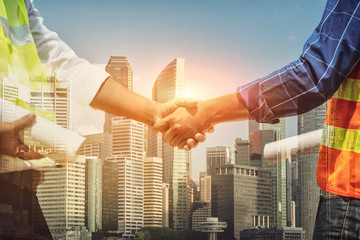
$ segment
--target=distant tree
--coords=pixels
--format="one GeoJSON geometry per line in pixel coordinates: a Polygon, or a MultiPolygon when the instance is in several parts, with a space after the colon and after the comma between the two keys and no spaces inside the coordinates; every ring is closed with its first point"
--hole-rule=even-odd
{"type": "Polygon", "coordinates": [[[182,231],[173,231],[172,229],[168,228],[146,227],[144,228],[143,228],[135,234],[135,239],[138,240],[207,240],[207,234],[205,233],[188,230],[182,231]]]}
{"type": "Polygon", "coordinates": [[[169,228],[148,227],[147,227],[143,228],[142,227],[141,231],[137,232],[138,234],[138,239],[136,234],[134,239],[139,240],[174,240],[175,235],[173,230],[169,228]]]}
{"type": "Polygon", "coordinates": [[[147,231],[139,231],[135,233],[135,240],[152,240],[150,233],[147,231]]]}

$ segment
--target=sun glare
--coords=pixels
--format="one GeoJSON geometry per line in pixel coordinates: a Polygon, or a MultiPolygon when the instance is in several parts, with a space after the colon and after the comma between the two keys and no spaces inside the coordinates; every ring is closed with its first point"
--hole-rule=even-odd
{"type": "Polygon", "coordinates": [[[184,93],[184,97],[186,98],[197,99],[199,98],[198,92],[193,88],[187,88],[184,93]]]}

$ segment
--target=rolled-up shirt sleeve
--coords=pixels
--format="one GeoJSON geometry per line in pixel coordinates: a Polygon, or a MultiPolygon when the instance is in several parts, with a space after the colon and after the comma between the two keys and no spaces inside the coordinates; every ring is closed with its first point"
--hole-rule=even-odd
{"type": "Polygon", "coordinates": [[[34,6],[32,0],[26,0],[26,5],[28,9],[29,22],[40,60],[45,65],[50,67],[52,74],[56,74],[57,78],[61,81],[68,81],[71,83],[73,99],[80,105],[89,105],[93,99],[104,81],[109,75],[105,70],[93,65],[86,60],[77,56],[73,50],[63,41],[59,38],[58,34],[49,30],[43,23],[43,19],[38,11],[34,6]]]}
{"type": "Polygon", "coordinates": [[[265,77],[256,80],[237,89],[238,98],[247,108],[252,118],[259,122],[266,123],[271,123],[275,121],[279,118],[301,114],[311,110],[322,104],[331,98],[347,75],[356,67],[360,57],[360,12],[359,1],[351,0],[328,0],[326,7],[320,23],[305,44],[300,58],[265,77]]]}

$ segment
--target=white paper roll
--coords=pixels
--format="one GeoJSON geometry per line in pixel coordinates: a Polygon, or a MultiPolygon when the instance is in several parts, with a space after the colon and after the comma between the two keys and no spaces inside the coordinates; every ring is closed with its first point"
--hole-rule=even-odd
{"type": "Polygon", "coordinates": [[[264,157],[266,161],[270,163],[278,161],[279,157],[284,155],[288,158],[290,158],[292,154],[296,154],[298,156],[313,153],[318,151],[320,145],[322,133],[322,129],[310,132],[296,136],[269,143],[265,145],[264,150],[264,157]]]}
{"type": "MultiPolygon", "coordinates": [[[[55,124],[55,123],[37,115],[36,122],[30,129],[30,135],[43,146],[49,146],[53,147],[55,151],[64,152],[70,155],[75,155],[81,145],[85,140],[85,138],[74,132],[55,124]],[[54,144],[55,141],[61,142],[61,144],[54,144]],[[60,139],[60,141],[57,140],[60,139]]],[[[7,122],[12,122],[30,113],[29,111],[1,98],[0,101],[0,109],[1,117],[2,121],[7,122]]]]}

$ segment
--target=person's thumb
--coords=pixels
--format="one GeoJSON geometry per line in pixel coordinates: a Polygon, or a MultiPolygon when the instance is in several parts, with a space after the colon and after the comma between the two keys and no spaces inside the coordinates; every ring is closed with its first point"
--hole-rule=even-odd
{"type": "Polygon", "coordinates": [[[15,121],[14,122],[14,129],[18,131],[19,131],[34,124],[34,123],[36,119],[36,115],[34,114],[29,114],[15,121]]]}

